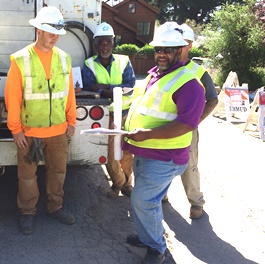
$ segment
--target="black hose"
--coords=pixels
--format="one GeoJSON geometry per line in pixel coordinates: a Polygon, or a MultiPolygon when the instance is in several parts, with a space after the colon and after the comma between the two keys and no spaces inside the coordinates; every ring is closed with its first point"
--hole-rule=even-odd
{"type": "Polygon", "coordinates": [[[90,54],[87,54],[87,51],[85,46],[83,42],[79,36],[72,30],[70,29],[73,28],[78,29],[83,31],[87,37],[89,42],[90,47],[92,47],[93,43],[92,42],[93,36],[93,32],[86,26],[82,23],[77,21],[66,21],[65,24],[65,30],[69,31],[70,32],[78,39],[82,46],[84,50],[86,58],[92,56],[93,51],[92,53],[93,48],[90,49],[90,54]]]}

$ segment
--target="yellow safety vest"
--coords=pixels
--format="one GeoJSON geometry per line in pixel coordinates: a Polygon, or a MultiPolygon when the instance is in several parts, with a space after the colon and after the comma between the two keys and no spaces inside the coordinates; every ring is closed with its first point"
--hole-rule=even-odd
{"type": "MultiPolygon", "coordinates": [[[[151,129],[157,127],[162,126],[176,119],[178,111],[176,105],[172,99],[172,94],[189,81],[197,77],[183,66],[172,72],[166,75],[153,84],[146,92],[145,89],[151,77],[150,74],[143,82],[143,87],[134,87],[133,101],[128,114],[125,124],[125,131],[131,131],[137,128],[151,129]]],[[[188,147],[190,145],[192,137],[192,132],[188,132],[180,136],[166,139],[150,139],[138,142],[128,139],[128,143],[135,146],[143,148],[160,149],[176,149],[188,147]]]]}
{"type": "Polygon", "coordinates": [[[195,62],[191,60],[190,61],[187,65],[184,66],[188,69],[194,73],[199,80],[201,79],[203,75],[206,71],[206,70],[203,66],[198,64],[195,62]]]}
{"type": "Polygon", "coordinates": [[[46,75],[42,64],[32,45],[30,45],[11,55],[11,60],[14,58],[22,74],[23,98],[21,113],[22,124],[31,127],[48,127],[54,125],[63,123],[66,119],[65,113],[66,109],[67,97],[69,89],[69,77],[71,66],[71,59],[68,54],[56,47],[53,48],[53,50],[50,79],[46,80],[46,75]]]}
{"type": "MultiPolygon", "coordinates": [[[[114,60],[111,64],[111,69],[109,74],[105,67],[100,63],[96,61],[97,55],[94,56],[89,58],[85,61],[86,66],[89,67],[94,74],[98,83],[105,84],[117,85],[117,88],[122,82],[122,75],[128,63],[129,59],[129,57],[125,55],[121,55],[113,54],[114,60]]],[[[132,96],[130,95],[123,95],[122,98],[122,110],[129,109],[132,101],[132,96]]],[[[113,105],[110,106],[110,111],[113,111],[113,105]]]]}

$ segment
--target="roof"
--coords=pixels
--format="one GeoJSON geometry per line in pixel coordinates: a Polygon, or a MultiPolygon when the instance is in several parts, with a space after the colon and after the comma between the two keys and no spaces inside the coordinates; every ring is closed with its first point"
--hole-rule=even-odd
{"type": "MultiPolygon", "coordinates": [[[[157,14],[161,13],[160,12],[159,10],[149,4],[143,0],[134,0],[140,3],[153,12],[157,14]]],[[[117,8],[117,9],[123,5],[126,4],[132,0],[125,0],[121,2],[113,7],[111,8],[117,8]]]]}

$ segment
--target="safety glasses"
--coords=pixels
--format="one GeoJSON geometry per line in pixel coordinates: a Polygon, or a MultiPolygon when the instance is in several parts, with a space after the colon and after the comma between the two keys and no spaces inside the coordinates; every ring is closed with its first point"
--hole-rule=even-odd
{"type": "Polygon", "coordinates": [[[48,25],[58,30],[60,30],[64,28],[66,26],[63,24],[56,24],[46,23],[42,23],[42,25],[48,25]]]}
{"type": "Polygon", "coordinates": [[[155,47],[154,49],[156,53],[160,53],[159,54],[163,52],[167,54],[172,53],[179,48],[173,47],[163,47],[165,48],[161,47],[155,47]]]}
{"type": "Polygon", "coordinates": [[[182,34],[183,34],[183,30],[179,28],[177,28],[173,29],[181,33],[182,34]]]}

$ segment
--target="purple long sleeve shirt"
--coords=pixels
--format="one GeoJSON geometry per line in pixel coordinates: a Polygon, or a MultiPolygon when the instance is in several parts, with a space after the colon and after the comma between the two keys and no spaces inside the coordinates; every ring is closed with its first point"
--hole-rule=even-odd
{"type": "MultiPolygon", "coordinates": [[[[193,80],[187,82],[172,95],[172,99],[177,106],[178,110],[178,114],[176,119],[180,122],[196,128],[199,124],[200,118],[204,108],[205,102],[205,94],[204,90],[197,80],[193,78],[193,80]]],[[[187,163],[189,158],[189,151],[190,147],[183,148],[179,149],[153,149],[137,147],[129,144],[125,141],[123,148],[124,150],[128,150],[134,155],[157,160],[165,161],[169,161],[173,160],[175,164],[181,165],[187,163]]],[[[152,77],[147,87],[147,89],[154,83],[168,73],[184,65],[182,62],[179,62],[166,71],[159,75],[157,75],[157,67],[152,68],[148,73],[152,75],[152,77]]]]}

